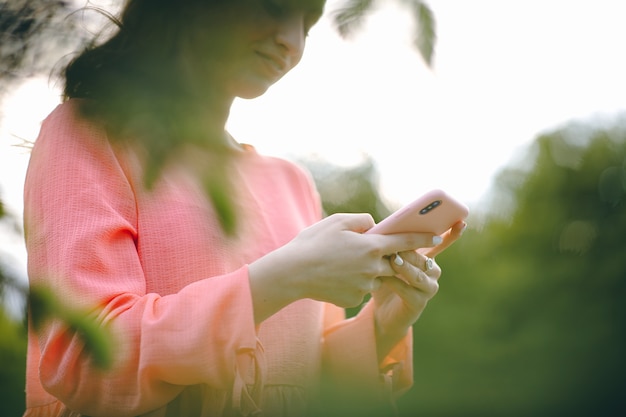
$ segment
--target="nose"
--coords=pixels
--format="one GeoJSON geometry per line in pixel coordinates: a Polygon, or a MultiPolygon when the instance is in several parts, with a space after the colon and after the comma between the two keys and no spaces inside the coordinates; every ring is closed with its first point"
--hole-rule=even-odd
{"type": "Polygon", "coordinates": [[[293,14],[282,19],[275,35],[275,41],[285,49],[288,55],[295,57],[300,57],[303,53],[305,42],[305,31],[303,18],[297,14],[293,14]]]}

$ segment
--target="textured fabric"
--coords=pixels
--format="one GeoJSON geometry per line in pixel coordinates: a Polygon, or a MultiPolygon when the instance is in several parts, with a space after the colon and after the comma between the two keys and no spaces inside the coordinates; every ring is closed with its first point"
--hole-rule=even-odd
{"type": "MultiPolygon", "coordinates": [[[[240,221],[237,238],[224,235],[211,206],[194,177],[181,167],[169,166],[151,191],[143,188],[141,165],[135,154],[111,145],[102,129],[78,116],[77,102],[71,100],[58,106],[44,122],[32,153],[25,186],[25,224],[30,285],[48,284],[68,306],[85,309],[112,332],[115,346],[113,368],[104,371],[94,368],[80,341],[61,322],[53,321],[37,331],[29,330],[27,373],[27,416],[210,416],[255,414],[265,410],[267,416],[302,416],[318,391],[323,362],[327,371],[367,380],[374,391],[385,392],[388,378],[382,377],[377,363],[371,312],[366,309],[357,318],[346,321],[339,307],[307,299],[293,303],[255,327],[246,265],[292,239],[300,230],[321,219],[319,200],[309,177],[293,164],[280,159],[262,156],[251,147],[235,156],[230,172],[233,199],[237,202],[240,221]]],[[[400,392],[412,383],[410,334],[381,365],[404,364],[392,391],[400,392]]]]}

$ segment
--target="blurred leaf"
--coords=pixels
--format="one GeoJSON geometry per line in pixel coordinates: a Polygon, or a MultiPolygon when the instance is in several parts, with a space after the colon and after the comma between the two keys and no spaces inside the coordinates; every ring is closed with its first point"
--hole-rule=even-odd
{"type": "Polygon", "coordinates": [[[214,175],[210,175],[204,180],[206,191],[212,203],[217,216],[223,229],[226,234],[233,235],[236,233],[237,225],[236,213],[229,190],[229,183],[225,177],[217,177],[214,175]]]}
{"type": "MultiPolygon", "coordinates": [[[[428,5],[423,0],[394,0],[405,5],[410,9],[414,19],[415,29],[415,35],[414,44],[426,64],[431,68],[436,41],[436,28],[434,14],[428,5]]],[[[343,5],[338,7],[336,11],[332,13],[333,22],[337,30],[342,37],[347,37],[351,35],[361,28],[367,16],[373,12],[375,7],[380,0],[346,0],[343,5]]]]}
{"type": "Polygon", "coordinates": [[[92,360],[95,366],[104,369],[108,368],[112,363],[113,355],[112,357],[113,345],[112,336],[106,327],[99,324],[89,312],[68,308],[62,304],[51,290],[42,286],[31,288],[29,295],[29,306],[33,324],[36,329],[41,328],[45,322],[51,319],[56,318],[62,321],[73,332],[81,339],[84,344],[85,350],[92,360]]]}
{"type": "Polygon", "coordinates": [[[61,317],[68,325],[71,330],[75,332],[82,340],[85,345],[85,350],[87,351],[96,367],[103,369],[110,368],[113,361],[113,349],[112,336],[106,327],[101,326],[97,321],[80,311],[67,311],[61,317]]]}
{"type": "Polygon", "coordinates": [[[60,0],[0,0],[0,94],[17,79],[23,79],[40,74],[45,74],[51,70],[65,49],[78,45],[86,40],[78,34],[76,22],[68,17],[73,7],[72,2],[60,0]]]}
{"type": "Polygon", "coordinates": [[[414,44],[416,46],[427,65],[431,68],[436,40],[435,18],[431,10],[423,1],[415,0],[408,0],[413,12],[416,24],[414,44]]]}
{"type": "Polygon", "coordinates": [[[335,26],[341,36],[346,37],[353,33],[362,26],[363,22],[366,17],[372,10],[375,0],[347,0],[345,5],[341,7],[335,12],[333,14],[335,26]]]}

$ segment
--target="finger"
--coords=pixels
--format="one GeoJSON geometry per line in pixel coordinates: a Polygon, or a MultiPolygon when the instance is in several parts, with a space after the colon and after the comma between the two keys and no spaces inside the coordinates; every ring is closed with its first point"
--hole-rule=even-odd
{"type": "Polygon", "coordinates": [[[395,277],[383,277],[384,282],[391,290],[397,294],[406,302],[417,308],[416,304],[424,304],[435,295],[438,290],[438,285],[436,281],[432,280],[425,280],[423,284],[416,286],[411,285],[402,280],[395,277]]]}
{"type": "Polygon", "coordinates": [[[390,255],[396,253],[408,251],[413,251],[419,248],[433,248],[442,243],[443,241],[442,237],[428,233],[396,233],[398,234],[380,235],[371,235],[380,240],[380,244],[384,252],[390,255]]]}
{"type": "Polygon", "coordinates": [[[424,254],[424,255],[428,257],[433,258],[442,252],[453,244],[457,240],[461,237],[465,230],[467,226],[466,222],[461,221],[452,226],[450,229],[441,236],[442,240],[441,243],[432,248],[420,252],[424,254]]]}
{"type": "Polygon", "coordinates": [[[433,258],[430,258],[416,251],[406,251],[399,254],[405,261],[409,262],[417,267],[433,278],[438,279],[441,274],[441,270],[439,266],[433,258]]]}
{"type": "MultiPolygon", "coordinates": [[[[390,264],[394,272],[395,276],[409,285],[425,293],[434,293],[438,288],[437,279],[440,274],[440,270],[438,269],[434,272],[435,276],[430,276],[424,271],[409,261],[404,261],[401,255],[396,254],[391,257],[390,264]]],[[[409,256],[410,252],[405,254],[409,256]]],[[[416,258],[419,255],[415,254],[416,258]]]]}
{"type": "Polygon", "coordinates": [[[438,280],[427,275],[424,271],[417,269],[416,280],[416,284],[412,286],[428,297],[428,299],[432,298],[437,292],[439,288],[438,280]]]}

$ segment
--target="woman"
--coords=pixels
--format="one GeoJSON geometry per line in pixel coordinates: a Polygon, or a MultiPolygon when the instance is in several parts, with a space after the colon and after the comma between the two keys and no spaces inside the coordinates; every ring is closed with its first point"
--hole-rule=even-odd
{"type": "Polygon", "coordinates": [[[25,189],[25,221],[31,285],[48,285],[71,306],[86,309],[115,336],[114,364],[104,371],[94,365],[79,338],[58,321],[29,333],[26,416],[207,416],[240,415],[293,416],[352,412],[376,416],[412,383],[411,327],[438,288],[439,267],[426,268],[426,256],[433,257],[459,237],[464,224],[458,224],[443,238],[426,234],[363,235],[375,223],[368,214],[334,215],[321,220],[320,202],[309,177],[292,163],[258,154],[251,146],[239,144],[224,129],[233,99],[258,97],[300,61],[308,31],[322,15],[324,0],[129,0],[124,8],[118,33],[104,43],[86,50],[66,68],[65,101],[46,118],[32,153],[25,189]],[[343,307],[358,305],[370,291],[374,296],[355,318],[345,321],[343,307]],[[322,400],[329,391],[335,400],[322,400]],[[431,248],[422,255],[416,248],[431,248]]]}

